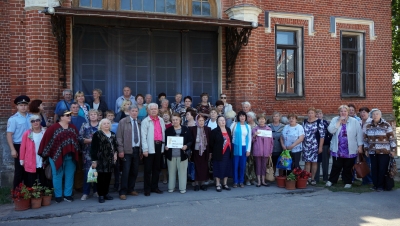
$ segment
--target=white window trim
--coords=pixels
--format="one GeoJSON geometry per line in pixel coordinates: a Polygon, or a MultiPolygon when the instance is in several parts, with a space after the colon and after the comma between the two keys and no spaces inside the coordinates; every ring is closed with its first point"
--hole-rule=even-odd
{"type": "MultiPolygon", "coordinates": [[[[341,37],[339,38],[342,38],[342,36],[357,36],[357,46],[358,52],[357,56],[358,64],[358,73],[359,71],[358,80],[358,92],[357,97],[365,97],[365,74],[364,69],[365,71],[364,60],[365,55],[364,42],[364,37],[365,33],[364,32],[348,31],[343,31],[342,29],[341,33],[341,37]]],[[[344,97],[353,97],[355,96],[343,95],[341,91],[341,95],[344,97]]]]}
{"type": "MultiPolygon", "coordinates": [[[[276,93],[276,97],[284,97],[286,96],[291,97],[295,96],[302,97],[304,94],[303,73],[304,75],[304,61],[305,61],[303,53],[303,36],[302,31],[303,31],[301,27],[292,27],[280,25],[276,27],[276,32],[279,31],[295,31],[296,33],[297,47],[296,56],[297,60],[296,65],[296,77],[295,77],[297,85],[297,93],[291,94],[282,94],[276,93]]],[[[276,62],[276,48],[275,49],[275,59],[274,59],[276,62]]],[[[275,79],[276,77],[276,67],[275,69],[275,79]]],[[[276,47],[279,46],[276,43],[276,47]]]]}
{"type": "Polygon", "coordinates": [[[290,19],[307,20],[308,22],[308,34],[309,36],[313,36],[317,33],[314,29],[314,16],[310,14],[303,14],[295,13],[281,12],[265,11],[265,33],[271,33],[271,18],[285,18],[290,19]]]}
{"type": "Polygon", "coordinates": [[[330,29],[331,37],[337,37],[336,32],[337,26],[336,28],[337,23],[350,24],[354,24],[365,25],[369,26],[370,41],[371,40],[376,40],[377,38],[374,27],[374,22],[373,20],[365,19],[348,18],[344,17],[337,17],[331,16],[330,21],[330,29]]]}

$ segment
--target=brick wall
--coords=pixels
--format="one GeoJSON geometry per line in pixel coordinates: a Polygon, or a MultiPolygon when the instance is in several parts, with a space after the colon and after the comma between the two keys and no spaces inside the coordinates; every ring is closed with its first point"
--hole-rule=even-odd
{"type": "Polygon", "coordinates": [[[10,81],[9,77],[10,67],[9,63],[10,61],[10,45],[9,40],[10,42],[10,35],[6,31],[10,30],[9,0],[1,0],[0,3],[0,63],[0,110],[1,108],[0,114],[0,118],[9,116],[9,112],[11,112],[10,95],[10,81]]]}

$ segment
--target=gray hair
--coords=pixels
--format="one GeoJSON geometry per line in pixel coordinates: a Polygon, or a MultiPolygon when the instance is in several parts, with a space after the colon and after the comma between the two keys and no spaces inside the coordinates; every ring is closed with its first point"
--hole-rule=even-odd
{"type": "Polygon", "coordinates": [[[251,104],[247,101],[241,103],[242,105],[242,107],[246,105],[249,105],[247,106],[251,107],[251,104]]]}
{"type": "Polygon", "coordinates": [[[42,121],[41,117],[38,115],[33,114],[32,116],[31,114],[30,121],[40,119],[38,120],[42,121]]]}
{"type": "Polygon", "coordinates": [[[256,120],[256,116],[254,112],[250,111],[251,112],[246,113],[248,117],[250,117],[254,120],[256,120]]]}
{"type": "Polygon", "coordinates": [[[382,116],[382,115],[381,111],[377,108],[373,108],[369,113],[369,118],[372,118],[373,112],[378,112],[381,118],[382,116]]]}
{"type": "Polygon", "coordinates": [[[66,89],[63,91],[63,95],[64,97],[66,93],[68,93],[72,94],[72,90],[68,89],[66,89]]]}
{"type": "Polygon", "coordinates": [[[150,94],[146,94],[145,97],[149,96],[152,97],[152,95],[150,94]]]}
{"type": "Polygon", "coordinates": [[[148,104],[147,108],[149,111],[151,107],[156,107],[158,110],[158,104],[154,103],[149,103],[151,104],[148,104]]]}
{"type": "Polygon", "coordinates": [[[90,109],[88,112],[89,116],[91,113],[95,113],[98,114],[98,110],[94,109],[90,109]]]}
{"type": "Polygon", "coordinates": [[[169,104],[169,100],[166,98],[164,98],[161,102],[161,104],[165,102],[168,102],[169,104]]]}
{"type": "Polygon", "coordinates": [[[132,105],[130,106],[129,106],[128,110],[131,111],[132,109],[136,109],[139,110],[137,106],[138,105],[132,105]]]}
{"type": "MultiPolygon", "coordinates": [[[[102,130],[101,129],[102,124],[106,121],[108,121],[110,124],[111,126],[111,121],[106,118],[104,118],[99,122],[98,126],[98,130],[102,130]]],[[[111,132],[111,127],[110,130],[111,132]]]]}

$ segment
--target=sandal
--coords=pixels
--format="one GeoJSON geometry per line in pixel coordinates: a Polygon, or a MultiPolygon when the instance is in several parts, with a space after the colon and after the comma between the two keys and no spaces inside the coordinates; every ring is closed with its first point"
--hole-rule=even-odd
{"type": "Polygon", "coordinates": [[[238,184],[234,183],[233,186],[233,188],[237,188],[238,186],[238,184]]]}
{"type": "Polygon", "coordinates": [[[314,180],[312,180],[311,183],[311,185],[316,185],[316,181],[314,180]]]}
{"type": "Polygon", "coordinates": [[[261,187],[261,185],[259,184],[257,184],[256,187],[261,187]]]}
{"type": "Polygon", "coordinates": [[[225,190],[229,190],[227,191],[231,190],[230,186],[229,188],[227,184],[226,184],[221,187],[225,190]]]}
{"type": "Polygon", "coordinates": [[[241,183],[238,185],[242,188],[244,188],[244,185],[245,184],[241,183]]]}
{"type": "Polygon", "coordinates": [[[216,191],[219,192],[221,192],[222,191],[221,186],[222,185],[217,185],[216,187],[216,191]]]}
{"type": "Polygon", "coordinates": [[[262,185],[266,187],[267,187],[271,186],[267,183],[263,183],[262,185]]]}

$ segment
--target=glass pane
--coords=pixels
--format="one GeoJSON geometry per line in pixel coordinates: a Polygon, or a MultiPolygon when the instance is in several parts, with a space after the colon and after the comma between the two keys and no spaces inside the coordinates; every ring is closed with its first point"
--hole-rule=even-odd
{"type": "Polygon", "coordinates": [[[122,10],[131,10],[131,6],[130,4],[131,0],[121,0],[121,6],[120,6],[122,10]]]}
{"type": "Polygon", "coordinates": [[[160,12],[164,13],[165,11],[165,0],[156,0],[156,12],[160,12]]]}
{"type": "Polygon", "coordinates": [[[277,31],[277,44],[290,45],[295,45],[295,32],[287,31],[277,31]]]}
{"type": "Polygon", "coordinates": [[[296,51],[288,49],[290,50],[287,50],[287,72],[290,73],[295,71],[295,52],[296,51]]]}
{"type": "Polygon", "coordinates": [[[154,0],[145,0],[143,1],[144,9],[142,10],[149,12],[154,12],[155,10],[155,4],[154,0]]]}
{"type": "Polygon", "coordinates": [[[193,0],[192,5],[192,15],[201,15],[201,2],[194,2],[193,0]]]}
{"type": "Polygon", "coordinates": [[[208,3],[202,3],[202,15],[206,15],[209,16],[211,15],[210,10],[210,4],[208,3]]]}
{"type": "Polygon", "coordinates": [[[136,10],[141,11],[143,10],[142,4],[142,0],[132,0],[132,10],[136,10]]]}
{"type": "Polygon", "coordinates": [[[90,0],[81,0],[79,1],[80,5],[81,6],[85,6],[90,7],[90,0]]]}
{"type": "Polygon", "coordinates": [[[95,8],[102,8],[102,0],[92,0],[92,7],[95,8]]]}
{"type": "Polygon", "coordinates": [[[276,61],[277,71],[284,72],[285,72],[286,68],[286,50],[282,49],[277,49],[277,56],[276,61]]]}
{"type": "Polygon", "coordinates": [[[171,13],[175,14],[176,12],[176,0],[166,0],[166,13],[171,13]]]}
{"type": "Polygon", "coordinates": [[[357,37],[352,37],[342,36],[342,48],[357,49],[357,37]]]}

